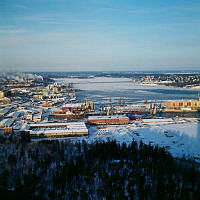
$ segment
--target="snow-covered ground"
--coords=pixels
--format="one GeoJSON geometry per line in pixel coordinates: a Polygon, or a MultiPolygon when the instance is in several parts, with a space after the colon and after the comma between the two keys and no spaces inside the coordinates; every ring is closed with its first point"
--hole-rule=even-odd
{"type": "Polygon", "coordinates": [[[167,124],[163,123],[144,125],[141,123],[135,121],[128,125],[109,125],[93,126],[89,127],[89,136],[85,137],[71,138],[72,141],[80,141],[84,140],[89,143],[93,143],[97,141],[115,140],[120,143],[126,142],[124,143],[130,144],[133,139],[138,142],[142,141],[147,144],[157,145],[161,146],[165,146],[170,153],[175,157],[181,157],[184,155],[187,157],[200,157],[200,123],[194,120],[193,121],[189,120],[187,123],[187,120],[181,120],[172,124],[167,124]]]}
{"type": "MultiPolygon", "coordinates": [[[[165,146],[168,151],[175,157],[196,157],[200,162],[200,123],[198,119],[188,118],[169,118],[167,123],[167,120],[163,121],[162,119],[152,119],[152,122],[144,123],[147,121],[133,121],[129,124],[125,125],[106,125],[92,126],[88,126],[89,132],[89,136],[77,137],[72,137],[58,138],[58,140],[70,140],[73,142],[82,141],[84,140],[89,143],[94,143],[98,141],[116,140],[119,143],[123,143],[130,144],[134,138],[138,143],[142,140],[146,144],[165,146]]],[[[44,139],[40,138],[39,140],[52,140],[52,138],[48,138],[44,139]]],[[[39,141],[37,139],[33,139],[33,141],[39,141]]]]}

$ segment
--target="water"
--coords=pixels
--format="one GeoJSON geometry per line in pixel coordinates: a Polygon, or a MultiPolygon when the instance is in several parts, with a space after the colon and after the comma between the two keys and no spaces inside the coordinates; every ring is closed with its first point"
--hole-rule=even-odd
{"type": "Polygon", "coordinates": [[[142,103],[145,99],[152,102],[159,102],[165,100],[171,100],[190,99],[194,99],[198,98],[198,90],[194,90],[182,88],[169,87],[165,86],[156,86],[142,85],[134,83],[130,79],[126,78],[118,78],[100,77],[98,78],[84,79],[72,78],[60,79],[56,79],[57,82],[70,82],[74,83],[74,88],[80,89],[77,95],[79,101],[86,100],[91,100],[98,104],[107,104],[111,99],[113,104],[118,103],[120,98],[124,98],[125,103],[142,103]]]}

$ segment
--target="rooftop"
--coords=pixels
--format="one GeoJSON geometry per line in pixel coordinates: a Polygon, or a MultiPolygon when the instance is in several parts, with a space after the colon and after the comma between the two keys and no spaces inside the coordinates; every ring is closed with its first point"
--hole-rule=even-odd
{"type": "Polygon", "coordinates": [[[142,119],[142,122],[145,123],[153,123],[166,122],[173,122],[175,121],[171,118],[156,118],[154,119],[142,119]]]}
{"type": "Polygon", "coordinates": [[[76,127],[85,127],[85,123],[83,122],[72,122],[70,123],[46,123],[34,124],[30,124],[30,127],[34,128],[35,126],[35,128],[39,127],[43,127],[42,126],[44,127],[47,126],[51,127],[62,126],[73,127],[71,126],[76,127]]]}
{"type": "Polygon", "coordinates": [[[15,122],[15,119],[11,118],[5,118],[7,119],[3,119],[0,123],[0,127],[11,127],[14,122],[15,122]]]}
{"type": "Polygon", "coordinates": [[[76,103],[72,104],[64,104],[63,107],[73,107],[71,108],[76,107],[82,107],[80,106],[84,105],[84,103],[76,103]]]}
{"type": "Polygon", "coordinates": [[[114,109],[120,110],[124,110],[139,109],[146,109],[150,108],[150,104],[137,104],[139,105],[135,104],[130,104],[132,105],[120,106],[114,106],[114,109]]]}
{"type": "Polygon", "coordinates": [[[88,134],[88,130],[84,122],[73,122],[71,123],[53,123],[35,124],[34,124],[29,125],[33,128],[31,132],[30,130],[30,134],[36,135],[45,134],[71,134],[75,133],[75,134],[83,132],[86,134],[88,134]],[[66,127],[58,127],[64,125],[66,127]],[[45,126],[48,126],[48,128],[45,128],[45,126]]]}
{"type": "Polygon", "coordinates": [[[182,99],[180,100],[166,100],[166,102],[182,102],[191,101],[189,102],[196,101],[200,101],[200,99],[184,99],[186,100],[182,99]]]}
{"type": "Polygon", "coordinates": [[[124,115],[107,115],[103,116],[89,116],[88,119],[89,120],[106,119],[128,119],[128,117],[124,115]]]}
{"type": "Polygon", "coordinates": [[[31,131],[30,134],[35,134],[33,135],[37,134],[39,135],[42,134],[62,134],[69,133],[73,134],[74,133],[78,133],[83,132],[88,133],[88,129],[86,128],[79,129],[71,128],[69,129],[60,129],[56,130],[58,129],[53,130],[49,129],[39,130],[31,131]]]}

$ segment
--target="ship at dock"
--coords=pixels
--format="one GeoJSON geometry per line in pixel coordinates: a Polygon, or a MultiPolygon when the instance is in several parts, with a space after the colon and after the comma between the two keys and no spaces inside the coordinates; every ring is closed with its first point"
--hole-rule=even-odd
{"type": "Polygon", "coordinates": [[[86,101],[88,102],[80,103],[70,103],[64,104],[59,108],[54,109],[52,115],[53,117],[60,118],[77,118],[85,116],[87,112],[93,112],[94,110],[94,103],[91,101],[86,101]]]}
{"type": "Polygon", "coordinates": [[[103,112],[108,115],[111,114],[115,114],[119,115],[122,114],[127,116],[132,119],[143,118],[148,118],[150,117],[157,112],[157,108],[155,104],[150,104],[145,101],[145,103],[141,104],[130,104],[120,103],[117,105],[113,105],[111,101],[110,102],[108,105],[108,106],[101,107],[101,112],[103,112]]]}

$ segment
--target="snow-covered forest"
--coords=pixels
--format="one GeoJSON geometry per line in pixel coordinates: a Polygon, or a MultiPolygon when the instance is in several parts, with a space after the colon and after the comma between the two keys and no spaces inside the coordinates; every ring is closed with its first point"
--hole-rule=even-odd
{"type": "Polygon", "coordinates": [[[156,146],[147,145],[140,142],[140,145],[134,141],[129,145],[125,144],[119,144],[115,141],[97,142],[94,144],[89,144],[84,141],[81,143],[72,143],[68,140],[60,141],[54,140],[50,141],[30,142],[22,137],[21,140],[14,138],[7,138],[0,137],[0,195],[1,199],[10,199],[14,200],[23,199],[29,200],[33,199],[40,200],[69,200],[73,199],[82,200],[95,199],[100,200],[105,199],[128,200],[134,199],[138,200],[149,199],[199,199],[200,193],[200,174],[198,164],[192,162],[184,159],[176,160],[163,148],[156,146]]]}

